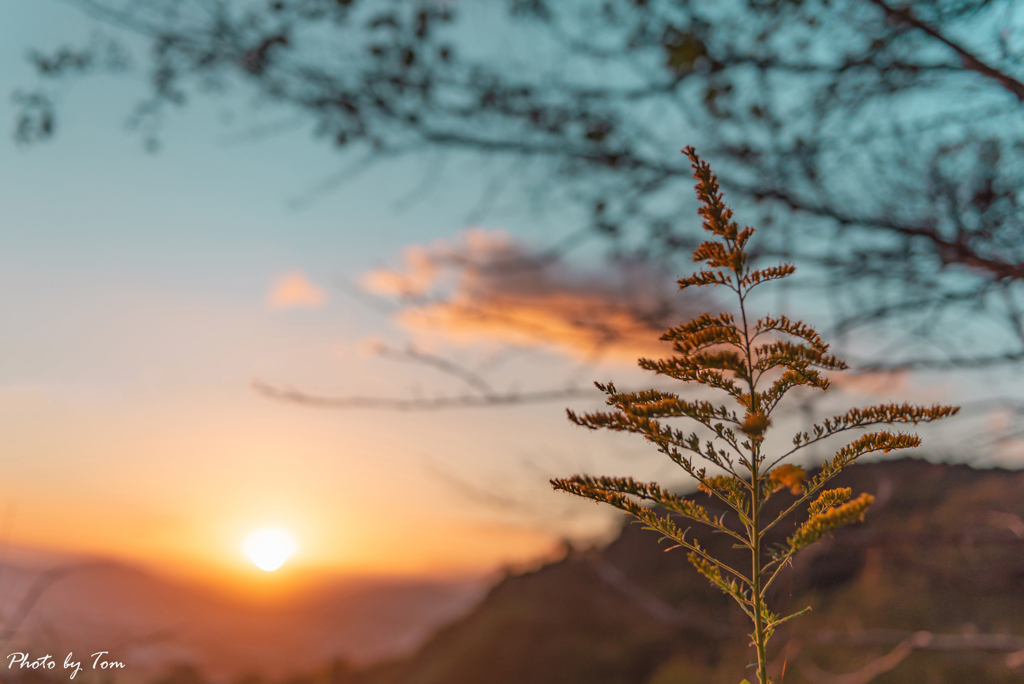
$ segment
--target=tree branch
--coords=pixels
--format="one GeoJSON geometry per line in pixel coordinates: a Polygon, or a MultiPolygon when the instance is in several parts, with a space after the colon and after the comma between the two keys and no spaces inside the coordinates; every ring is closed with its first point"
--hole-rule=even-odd
{"type": "Polygon", "coordinates": [[[855,672],[838,675],[826,673],[809,661],[801,665],[802,672],[812,684],[867,684],[877,677],[896,668],[915,650],[966,650],[1011,651],[1011,657],[1024,650],[1024,636],[1005,634],[938,634],[927,631],[920,631],[912,633],[886,630],[867,630],[862,632],[845,635],[826,632],[820,633],[817,638],[818,643],[826,644],[839,641],[852,645],[887,645],[898,641],[896,647],[885,655],[870,662],[855,672]]]}
{"type": "Polygon", "coordinates": [[[954,42],[935,29],[914,16],[911,8],[895,8],[889,5],[883,0],[869,0],[882,9],[888,17],[908,24],[921,31],[955,51],[961,58],[964,68],[972,70],[998,82],[1017,97],[1019,101],[1024,102],[1024,83],[1001,71],[987,64],[960,45],[954,42]]]}
{"type": "Polygon", "coordinates": [[[956,240],[947,240],[933,227],[904,224],[885,218],[847,214],[836,207],[808,202],[797,197],[793,193],[775,188],[746,188],[754,197],[779,200],[793,209],[836,221],[845,225],[857,225],[878,229],[913,238],[925,238],[933,244],[936,253],[943,265],[958,264],[982,271],[999,280],[1024,280],[1024,262],[1011,262],[985,257],[979,254],[966,243],[965,235],[958,235],[956,240]]]}
{"type": "Polygon", "coordinates": [[[313,407],[340,409],[377,409],[403,411],[422,411],[532,404],[561,400],[576,397],[593,397],[595,393],[593,389],[577,388],[523,392],[493,393],[488,395],[468,394],[417,399],[404,399],[369,396],[331,396],[317,395],[278,387],[256,380],[251,384],[254,390],[272,399],[313,407]]]}

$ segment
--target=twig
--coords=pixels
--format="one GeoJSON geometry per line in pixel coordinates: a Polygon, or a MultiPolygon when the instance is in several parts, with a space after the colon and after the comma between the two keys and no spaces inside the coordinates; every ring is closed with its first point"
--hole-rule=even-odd
{"type": "Polygon", "coordinates": [[[878,676],[894,669],[900,664],[915,650],[966,650],[1011,651],[1009,659],[1017,653],[1024,652],[1024,636],[997,633],[987,634],[938,634],[926,631],[920,631],[912,633],[888,630],[867,630],[849,634],[823,632],[818,635],[817,642],[826,644],[841,641],[853,645],[886,645],[898,640],[898,644],[887,654],[870,662],[855,672],[837,675],[825,672],[809,661],[800,666],[804,675],[812,684],[867,684],[878,676]]]}
{"type": "Polygon", "coordinates": [[[657,621],[666,624],[697,630],[714,639],[723,639],[731,636],[732,630],[723,623],[709,621],[701,616],[695,616],[670,605],[632,581],[622,570],[608,562],[595,557],[590,559],[590,563],[600,580],[611,587],[657,621]]]}
{"type": "Polygon", "coordinates": [[[806,678],[813,684],[866,684],[880,675],[894,669],[900,664],[917,648],[927,645],[932,636],[930,632],[918,632],[900,643],[891,651],[887,654],[870,662],[859,670],[855,672],[841,675],[834,675],[826,673],[811,662],[802,665],[801,669],[806,678]]]}
{"type": "Polygon", "coordinates": [[[344,396],[336,397],[316,395],[280,388],[255,380],[252,384],[253,389],[270,398],[315,407],[341,409],[377,409],[403,411],[426,410],[437,410],[515,405],[546,402],[575,397],[594,396],[594,390],[587,388],[570,388],[555,390],[525,392],[493,393],[488,395],[466,394],[433,398],[406,399],[366,396],[344,396]]]}
{"type": "Polygon", "coordinates": [[[884,10],[888,17],[904,22],[923,32],[954,50],[961,58],[964,68],[975,71],[998,82],[1017,97],[1019,101],[1024,102],[1024,84],[1011,76],[987,64],[958,44],[954,42],[935,29],[914,16],[911,8],[898,8],[892,7],[882,0],[869,0],[884,10]]]}
{"type": "Polygon", "coordinates": [[[480,375],[461,365],[437,355],[420,351],[411,345],[402,351],[383,344],[376,346],[376,353],[381,357],[405,361],[410,361],[431,367],[446,374],[457,378],[484,397],[494,396],[495,392],[489,383],[484,380],[480,375]]]}

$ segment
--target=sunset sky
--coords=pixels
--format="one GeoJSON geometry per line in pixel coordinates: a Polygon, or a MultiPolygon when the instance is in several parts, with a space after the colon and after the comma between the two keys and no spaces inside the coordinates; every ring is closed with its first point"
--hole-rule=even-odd
{"type": "MultiPolygon", "coordinates": [[[[191,576],[221,578],[257,574],[240,550],[245,534],[264,525],[283,525],[296,536],[300,548],[289,568],[317,573],[479,573],[552,553],[561,535],[595,536],[609,530],[609,515],[548,491],[547,478],[581,470],[683,481],[637,441],[588,434],[564,420],[564,405],[592,407],[595,400],[576,399],[512,408],[407,413],[309,408],[270,400],[251,389],[253,380],[326,395],[429,396],[462,388],[428,368],[376,358],[374,344],[406,345],[482,363],[511,341],[525,349],[488,373],[498,389],[546,389],[598,379],[637,380],[631,359],[648,352],[650,332],[626,307],[672,283],[648,272],[609,273],[581,258],[532,280],[489,280],[478,272],[446,272],[454,255],[481,258],[540,249],[573,219],[567,211],[536,216],[515,209],[515,191],[481,219],[474,216],[485,175],[478,160],[449,156],[441,182],[418,190],[437,162],[432,156],[387,162],[342,183],[334,182],[348,163],[287,112],[251,109],[245,96],[196,101],[168,118],[160,153],[150,155],[123,123],[143,88],[132,76],[88,79],[62,91],[57,139],[24,149],[12,142],[13,107],[0,107],[0,232],[0,430],[4,471],[0,481],[0,514],[14,546],[115,557],[191,576]],[[623,332],[622,345],[588,366],[589,334],[562,325],[568,310],[588,312],[623,332]],[[449,287],[455,303],[388,313],[351,294],[352,282],[385,299],[449,287]],[[525,330],[534,329],[552,341],[541,349],[525,330]],[[281,123],[285,130],[262,136],[257,125],[281,123]]],[[[30,47],[48,48],[89,35],[90,21],[65,4],[43,0],[10,4],[0,11],[0,94],[33,84],[25,54],[30,47]]],[[[899,399],[949,399],[951,394],[983,394],[928,379],[905,383],[899,399]]],[[[708,303],[679,300],[680,314],[708,303]]]]}

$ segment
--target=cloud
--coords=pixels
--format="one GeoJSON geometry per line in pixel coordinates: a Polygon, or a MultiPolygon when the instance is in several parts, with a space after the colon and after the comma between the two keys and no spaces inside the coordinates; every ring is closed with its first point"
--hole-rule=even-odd
{"type": "Polygon", "coordinates": [[[1010,429],[1013,424],[1014,415],[1007,409],[1003,408],[990,411],[985,416],[984,424],[987,433],[998,436],[1002,436],[1010,429]]]}
{"type": "Polygon", "coordinates": [[[846,372],[830,373],[829,378],[833,387],[856,395],[868,396],[879,395],[888,395],[894,393],[904,393],[910,389],[910,371],[903,369],[899,370],[867,372],[861,373],[846,372]]]}
{"type": "Polygon", "coordinates": [[[283,275],[274,282],[267,296],[267,302],[270,307],[275,309],[298,308],[319,308],[325,305],[327,297],[324,290],[312,283],[303,272],[294,271],[283,275]]]}
{"type": "Polygon", "coordinates": [[[455,240],[407,247],[399,268],[375,270],[364,277],[362,284],[370,292],[396,298],[403,304],[397,317],[409,330],[437,332],[454,342],[490,342],[547,347],[581,359],[610,359],[633,362],[639,356],[664,356],[670,349],[657,339],[666,328],[712,308],[709,297],[679,292],[673,275],[638,261],[621,260],[596,267],[573,266],[565,260],[533,249],[502,231],[472,229],[455,240]]]}

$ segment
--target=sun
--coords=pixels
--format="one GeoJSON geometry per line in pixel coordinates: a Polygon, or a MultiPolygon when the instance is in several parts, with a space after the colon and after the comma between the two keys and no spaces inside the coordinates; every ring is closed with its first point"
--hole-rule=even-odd
{"type": "Polygon", "coordinates": [[[243,546],[244,553],[256,566],[265,571],[270,572],[274,571],[281,567],[289,557],[293,555],[297,548],[297,544],[293,536],[285,529],[281,527],[265,527],[252,532],[245,540],[243,546]]]}

